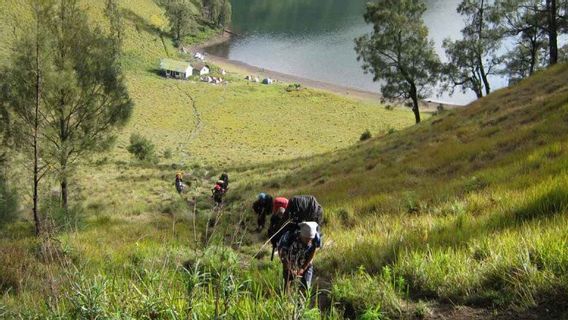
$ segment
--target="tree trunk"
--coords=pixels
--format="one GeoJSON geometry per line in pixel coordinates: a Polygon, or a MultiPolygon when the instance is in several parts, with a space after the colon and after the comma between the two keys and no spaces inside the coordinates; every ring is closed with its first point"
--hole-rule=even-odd
{"type": "Polygon", "coordinates": [[[417,124],[421,122],[421,119],[419,109],[419,105],[418,98],[417,89],[414,83],[411,83],[411,86],[410,95],[413,103],[412,110],[415,116],[416,125],[417,124]]]}
{"type": "Polygon", "coordinates": [[[486,72],[485,72],[482,60],[482,57],[479,57],[480,70],[480,74],[482,79],[485,90],[485,95],[489,95],[491,91],[490,86],[490,85],[486,72]]]}
{"type": "Polygon", "coordinates": [[[63,167],[64,176],[61,179],[60,185],[61,187],[61,205],[65,212],[67,213],[68,209],[68,183],[65,171],[66,171],[66,167],[63,167]]]}
{"type": "Polygon", "coordinates": [[[555,65],[558,61],[558,42],[557,38],[558,36],[557,13],[557,5],[556,0],[546,0],[546,7],[548,15],[548,28],[547,28],[549,40],[549,46],[550,62],[549,60],[550,65],[555,65]]]}
{"type": "Polygon", "coordinates": [[[531,41],[530,63],[529,70],[529,74],[527,75],[531,76],[534,72],[536,65],[537,62],[538,46],[536,37],[534,37],[531,41]]]}
{"type": "Polygon", "coordinates": [[[39,148],[38,144],[39,128],[39,110],[41,98],[41,84],[40,61],[39,36],[39,17],[36,17],[37,21],[36,38],[36,80],[35,86],[36,95],[35,100],[34,121],[33,144],[34,153],[33,168],[33,215],[35,226],[36,237],[40,235],[41,229],[39,215],[39,192],[38,192],[40,176],[39,175],[39,148]]]}
{"type": "MultiPolygon", "coordinates": [[[[481,84],[481,80],[476,76],[472,78],[473,86],[473,90],[475,93],[477,98],[479,99],[483,97],[483,89],[481,84]]],[[[479,77],[481,77],[481,75],[477,71],[479,77]]]]}
{"type": "MultiPolygon", "coordinates": [[[[68,198],[67,175],[67,168],[68,154],[67,150],[68,130],[64,117],[61,114],[60,125],[60,136],[59,136],[61,144],[60,165],[60,172],[61,176],[60,180],[61,192],[61,206],[66,213],[68,209],[68,198]]],[[[65,102],[62,97],[61,104],[61,111],[65,110],[65,102]]]]}
{"type": "MultiPolygon", "coordinates": [[[[478,47],[477,53],[478,57],[477,56],[478,61],[480,74],[485,88],[486,95],[489,95],[491,91],[490,86],[484,66],[483,59],[483,54],[478,47]]],[[[483,34],[484,16],[484,0],[482,0],[481,3],[479,14],[478,37],[478,41],[482,41],[483,34]]]]}

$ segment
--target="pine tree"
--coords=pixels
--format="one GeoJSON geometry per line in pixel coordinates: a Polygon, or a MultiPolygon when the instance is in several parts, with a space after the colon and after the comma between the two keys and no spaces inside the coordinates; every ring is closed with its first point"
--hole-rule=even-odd
{"type": "Polygon", "coordinates": [[[434,43],[428,39],[428,31],[422,19],[426,7],[422,0],[382,0],[375,3],[368,4],[365,19],[367,23],[371,23],[374,29],[373,33],[356,39],[356,50],[358,54],[358,59],[364,60],[364,70],[373,74],[375,81],[381,80],[385,82],[381,88],[382,94],[387,98],[401,98],[405,100],[410,100],[416,123],[420,123],[419,100],[425,98],[429,93],[429,89],[437,82],[439,66],[439,60],[434,50],[434,43]]]}

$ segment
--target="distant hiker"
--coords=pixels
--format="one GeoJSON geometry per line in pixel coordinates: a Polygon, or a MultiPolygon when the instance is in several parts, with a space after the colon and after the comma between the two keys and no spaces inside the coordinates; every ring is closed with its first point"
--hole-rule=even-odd
{"type": "Polygon", "coordinates": [[[183,181],[183,174],[180,172],[179,171],[176,175],[175,182],[175,187],[178,193],[180,194],[185,190],[186,186],[183,181]]]}
{"type": "Polygon", "coordinates": [[[212,197],[216,204],[221,204],[223,200],[223,198],[228,189],[229,179],[227,174],[223,173],[212,189],[212,197]]]}
{"type": "Polygon", "coordinates": [[[228,190],[229,184],[229,178],[227,174],[228,173],[222,173],[219,179],[223,181],[223,186],[222,184],[223,189],[228,190]]]}
{"type": "Polygon", "coordinates": [[[303,289],[307,290],[310,288],[314,271],[313,266],[313,261],[317,250],[321,245],[321,239],[318,231],[319,225],[315,222],[302,222],[298,224],[298,229],[289,231],[282,236],[278,244],[278,248],[279,256],[283,265],[283,275],[285,283],[285,290],[290,291],[290,283],[296,278],[300,278],[303,289]]]}
{"type": "Polygon", "coordinates": [[[286,198],[282,197],[278,197],[273,200],[272,210],[273,212],[270,222],[270,225],[268,229],[268,236],[273,246],[271,260],[273,260],[275,251],[281,236],[285,233],[286,226],[283,226],[286,222],[284,218],[284,214],[289,202],[286,198]]]}
{"type": "Polygon", "coordinates": [[[221,204],[223,200],[223,197],[226,191],[223,187],[223,181],[221,180],[219,180],[212,189],[212,197],[215,203],[217,204],[221,204]]]}
{"type": "Polygon", "coordinates": [[[261,193],[257,196],[257,200],[252,204],[253,211],[258,215],[257,222],[257,231],[260,232],[264,227],[266,219],[266,215],[272,214],[273,208],[273,199],[271,195],[265,193],[261,193]]]}

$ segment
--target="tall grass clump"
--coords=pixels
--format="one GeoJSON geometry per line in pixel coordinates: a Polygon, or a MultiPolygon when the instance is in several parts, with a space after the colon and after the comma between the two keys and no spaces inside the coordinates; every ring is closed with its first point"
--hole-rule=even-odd
{"type": "Polygon", "coordinates": [[[343,276],[336,280],[331,289],[331,296],[334,301],[339,302],[345,315],[351,318],[371,319],[394,318],[400,317],[405,312],[406,312],[403,299],[408,296],[408,289],[407,284],[403,277],[396,275],[390,267],[385,266],[379,275],[375,277],[367,273],[362,267],[353,274],[343,276]]]}

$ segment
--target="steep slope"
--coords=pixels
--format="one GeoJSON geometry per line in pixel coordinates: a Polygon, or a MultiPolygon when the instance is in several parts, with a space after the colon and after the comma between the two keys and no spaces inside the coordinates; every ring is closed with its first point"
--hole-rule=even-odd
{"type": "MultiPolygon", "coordinates": [[[[394,316],[405,310],[405,302],[421,299],[511,310],[517,313],[549,310],[559,317],[566,309],[568,254],[568,171],[568,65],[561,65],[540,73],[511,88],[501,90],[460,110],[448,111],[421,124],[335,153],[257,168],[240,167],[241,190],[257,190],[286,195],[313,193],[321,199],[326,209],[328,250],[323,250],[318,262],[320,271],[328,279],[333,279],[332,296],[343,303],[346,312],[356,314],[375,309],[379,304],[387,315],[394,316]]],[[[253,198],[251,193],[243,192],[235,198],[253,198]]]]}
{"type": "MultiPolygon", "coordinates": [[[[163,318],[175,315],[180,318],[202,318],[212,316],[213,299],[210,295],[220,285],[205,275],[223,271],[248,285],[240,287],[248,292],[234,291],[240,299],[231,298],[224,311],[250,318],[262,308],[267,315],[294,306],[274,293],[280,281],[266,281],[262,279],[278,279],[278,264],[261,268],[239,269],[219,262],[220,235],[230,231],[230,225],[210,226],[217,214],[209,198],[211,184],[222,167],[314,155],[353,145],[364,130],[369,129],[375,134],[412,125],[412,114],[406,110],[387,111],[377,103],[362,103],[314,90],[286,91],[287,84],[267,86],[245,82],[240,75],[227,75],[228,85],[214,86],[195,81],[177,81],[161,78],[156,69],[160,58],[168,56],[180,59],[189,59],[174,48],[167,32],[167,21],[154,0],[119,1],[124,23],[124,53],[122,61],[129,92],[135,104],[134,113],[129,123],[119,135],[116,147],[109,152],[86,159],[76,169],[70,181],[71,212],[65,214],[59,210],[50,189],[57,183],[48,175],[42,187],[42,212],[53,226],[52,233],[41,239],[34,238],[30,221],[29,177],[22,162],[14,161],[10,169],[20,196],[20,219],[0,228],[0,318],[163,318]],[[160,164],[137,163],[124,150],[132,133],[142,134],[155,142],[160,164]],[[190,192],[180,198],[171,182],[177,171],[185,171],[190,192]],[[196,260],[209,269],[184,269],[185,262],[196,260]],[[167,149],[174,154],[171,160],[162,155],[167,149]],[[189,271],[203,282],[194,283],[189,271]],[[255,299],[260,294],[267,295],[266,301],[255,299]],[[254,274],[256,282],[248,281],[254,274]]],[[[12,31],[31,22],[29,1],[25,0],[0,1],[0,12],[8,18],[0,20],[0,64],[10,63],[12,31]]],[[[103,14],[104,0],[81,2],[93,24],[106,28],[107,24],[103,14]]],[[[256,244],[258,237],[249,233],[243,228],[232,233],[239,243],[256,244]]],[[[233,203],[222,212],[239,214],[246,220],[240,203],[233,203]]],[[[205,28],[198,30],[195,41],[210,36],[212,31],[205,28]]],[[[224,247],[233,262],[236,253],[224,247]]]]}
{"type": "MultiPolygon", "coordinates": [[[[494,309],[506,319],[525,316],[564,317],[568,290],[568,229],[568,152],[568,66],[562,65],[538,74],[512,88],[501,90],[461,110],[448,111],[412,128],[411,113],[401,110],[389,111],[372,104],[363,104],[312,90],[288,92],[285,85],[263,86],[245,83],[238,74],[230,77],[228,86],[166,80],[155,73],[158,59],[165,55],[179,56],[164,32],[167,22],[153,0],[121,1],[126,27],[124,66],[131,95],[136,103],[134,117],[122,133],[117,148],[80,166],[72,180],[72,214],[66,215],[48,205],[46,192],[45,212],[57,227],[46,239],[35,239],[25,209],[20,220],[0,230],[0,318],[241,318],[282,318],[282,314],[305,318],[386,317],[435,316],[450,304],[461,304],[484,309],[471,315],[492,316],[494,309]],[[260,191],[286,195],[314,193],[325,207],[325,246],[316,259],[317,287],[331,290],[320,292],[322,311],[296,296],[281,296],[281,265],[258,258],[270,253],[260,248],[265,239],[250,232],[255,222],[249,204],[260,191]],[[124,149],[131,133],[142,133],[156,142],[159,153],[171,148],[175,156],[156,165],[132,162],[124,149]],[[225,207],[213,209],[208,190],[222,169],[231,175],[231,190],[225,207]],[[178,169],[185,172],[191,185],[189,193],[179,197],[172,185],[173,176],[178,169]],[[382,136],[357,144],[359,134],[367,128],[382,136]]],[[[26,20],[25,0],[0,1],[0,9],[26,20]]],[[[103,23],[102,1],[85,2],[94,23],[103,23]]],[[[8,61],[9,51],[1,47],[0,62],[8,61]]],[[[9,37],[3,21],[0,37],[9,37]]],[[[23,188],[22,205],[27,205],[23,188]]]]}

